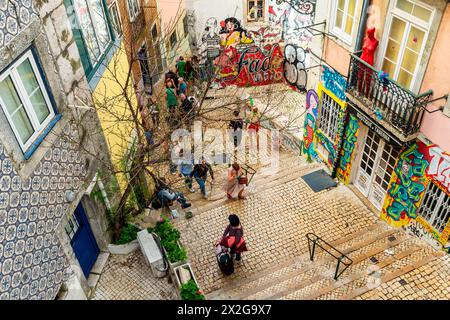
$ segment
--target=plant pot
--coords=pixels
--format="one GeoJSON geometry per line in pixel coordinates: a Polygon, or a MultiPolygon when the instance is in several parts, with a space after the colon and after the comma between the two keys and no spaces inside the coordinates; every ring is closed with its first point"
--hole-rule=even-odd
{"type": "Polygon", "coordinates": [[[175,282],[177,286],[177,292],[179,299],[181,299],[181,295],[180,295],[182,283],[182,281],[180,277],[180,273],[179,271],[183,268],[189,271],[190,275],[190,279],[192,279],[196,284],[200,291],[201,291],[201,289],[197,280],[194,274],[191,266],[190,263],[185,263],[179,266],[174,269],[175,282]]]}
{"type": "MultiPolygon", "coordinates": [[[[169,264],[169,268],[170,274],[174,274],[174,269],[177,267],[186,263],[186,260],[179,261],[171,263],[168,258],[168,254],[165,248],[162,246],[164,253],[165,257],[166,257],[169,264]]],[[[180,242],[178,240],[177,243],[178,247],[183,248],[180,242]]]]}
{"type": "Polygon", "coordinates": [[[108,245],[108,249],[111,254],[125,255],[130,253],[133,252],[139,248],[139,244],[137,240],[134,240],[126,244],[117,245],[111,244],[108,245]]]}

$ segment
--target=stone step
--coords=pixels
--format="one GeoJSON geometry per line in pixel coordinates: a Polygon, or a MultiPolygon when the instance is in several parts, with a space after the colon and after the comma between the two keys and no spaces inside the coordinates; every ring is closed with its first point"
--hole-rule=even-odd
{"type": "MultiPolygon", "coordinates": [[[[308,300],[315,299],[320,296],[338,289],[352,282],[362,278],[367,274],[367,267],[364,269],[365,266],[365,262],[369,262],[370,257],[378,254],[388,249],[397,247],[408,238],[405,235],[402,239],[398,239],[390,243],[385,244],[377,248],[370,250],[365,254],[363,254],[356,258],[352,266],[356,269],[363,269],[365,271],[357,271],[349,270],[350,272],[346,274],[344,273],[336,282],[332,279],[315,279],[314,283],[312,283],[308,286],[312,287],[309,293],[299,294],[295,292],[303,289],[303,293],[308,291],[306,286],[276,297],[278,299],[290,295],[295,296],[295,299],[308,300]]],[[[381,269],[386,266],[393,263],[398,259],[402,259],[412,254],[421,248],[418,246],[413,246],[405,251],[401,251],[394,256],[396,257],[387,257],[389,258],[379,260],[376,264],[373,264],[381,269]]]]}
{"type": "MultiPolygon", "coordinates": [[[[359,267],[364,270],[357,271],[343,277],[337,281],[331,281],[328,279],[317,281],[308,286],[282,296],[280,299],[290,299],[301,300],[322,298],[335,299],[338,294],[341,299],[352,299],[360,294],[360,292],[364,293],[375,288],[370,289],[367,284],[369,279],[368,270],[365,263],[369,263],[369,259],[363,259],[363,263],[359,267]],[[354,291],[352,295],[346,294],[346,289],[354,291]],[[358,287],[354,290],[353,287],[358,287]]],[[[398,276],[414,269],[435,259],[434,253],[430,253],[427,246],[420,245],[415,241],[405,235],[412,244],[405,246],[405,249],[392,256],[384,257],[380,257],[379,261],[372,265],[377,267],[382,273],[396,264],[406,264],[401,269],[394,272],[389,272],[381,278],[381,281],[389,281],[398,276]],[[410,262],[411,258],[414,262],[410,262]]]]}
{"type": "MultiPolygon", "coordinates": [[[[281,282],[266,290],[254,295],[246,297],[249,299],[278,299],[289,294],[313,285],[325,279],[328,282],[335,282],[334,277],[335,270],[337,263],[336,259],[329,256],[327,258],[321,261],[315,261],[311,267],[303,271],[299,272],[283,282],[281,282]],[[281,290],[277,289],[281,287],[281,290]]],[[[390,230],[360,242],[355,249],[355,246],[342,252],[353,259],[353,263],[343,274],[350,272],[351,268],[367,258],[368,255],[371,256],[398,244],[405,240],[404,235],[391,242],[390,241],[386,242],[388,236],[391,235],[390,230]],[[360,252],[372,244],[374,244],[374,248],[365,253],[360,253],[356,256],[355,252],[360,252]]]]}
{"type": "MultiPolygon", "coordinates": [[[[427,255],[421,259],[407,265],[395,271],[389,272],[382,276],[380,280],[380,284],[388,282],[423,266],[437,259],[442,257],[445,253],[441,251],[436,251],[427,255]]],[[[354,299],[359,296],[373,289],[367,286],[359,288],[340,298],[342,300],[347,300],[354,299]]]]}
{"type": "MultiPolygon", "coordinates": [[[[246,192],[247,197],[265,190],[278,185],[287,183],[288,182],[299,178],[305,174],[318,169],[321,165],[310,165],[308,164],[303,167],[298,168],[293,174],[292,168],[288,169],[284,169],[279,173],[274,176],[256,176],[252,181],[249,187],[246,188],[246,192]]],[[[223,191],[219,190],[217,194],[221,197],[219,199],[213,200],[206,200],[204,199],[194,200],[193,203],[194,210],[192,210],[194,214],[202,213],[227,203],[234,200],[227,199],[223,191]]]]}
{"type": "MultiPolygon", "coordinates": [[[[242,288],[247,286],[251,288],[255,284],[254,282],[281,269],[288,267],[294,264],[299,261],[303,261],[305,259],[309,259],[309,253],[305,252],[302,256],[286,260],[281,262],[276,265],[266,269],[262,272],[255,273],[244,279],[235,279],[228,282],[227,286],[215,291],[208,294],[208,299],[213,300],[218,298],[225,293],[230,292],[238,288],[242,288]]],[[[373,224],[367,228],[349,234],[344,237],[340,238],[332,243],[335,247],[340,245],[353,239],[354,238],[359,237],[373,231],[377,232],[380,228],[381,224],[373,224]]]]}
{"type": "MultiPolygon", "coordinates": [[[[208,299],[212,299],[221,298],[219,299],[230,298],[237,299],[236,294],[243,295],[238,291],[242,291],[247,287],[252,290],[263,285],[272,278],[277,282],[279,281],[278,274],[288,273],[293,270],[299,271],[297,270],[309,262],[309,253],[307,252],[299,257],[287,260],[278,264],[272,268],[267,269],[262,272],[258,272],[244,280],[240,279],[236,279],[229,282],[227,286],[215,291],[208,295],[208,299]]],[[[367,228],[357,231],[340,238],[331,244],[335,247],[340,247],[344,244],[348,244],[354,239],[364,238],[358,243],[353,243],[352,247],[347,246],[342,249],[346,252],[350,252],[358,249],[362,245],[366,244],[372,238],[374,242],[380,237],[380,233],[384,235],[390,235],[394,232],[392,230],[383,232],[384,225],[379,223],[373,224],[367,228]],[[372,233],[373,237],[369,237],[372,233]]],[[[324,256],[324,252],[317,251],[316,262],[324,256]]],[[[328,255],[325,259],[330,258],[328,255]]]]}

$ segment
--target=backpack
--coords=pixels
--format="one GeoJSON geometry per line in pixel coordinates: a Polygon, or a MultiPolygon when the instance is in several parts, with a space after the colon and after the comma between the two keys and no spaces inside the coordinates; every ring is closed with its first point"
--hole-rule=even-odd
{"type": "Polygon", "coordinates": [[[219,267],[222,272],[226,275],[230,275],[235,272],[234,271],[234,264],[233,259],[228,249],[223,247],[222,246],[220,252],[216,255],[219,267]]]}
{"type": "Polygon", "coordinates": [[[160,197],[154,197],[151,203],[152,208],[156,210],[160,209],[161,207],[162,209],[162,204],[159,198],[160,197]]]}

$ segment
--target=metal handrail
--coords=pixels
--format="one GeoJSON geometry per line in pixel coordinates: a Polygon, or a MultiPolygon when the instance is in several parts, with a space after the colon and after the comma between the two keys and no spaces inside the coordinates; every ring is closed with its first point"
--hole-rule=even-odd
{"type": "Polygon", "coordinates": [[[337,259],[337,264],[334,278],[336,281],[341,274],[352,264],[353,264],[353,260],[324,240],[315,234],[313,233],[307,233],[306,235],[308,242],[308,247],[310,255],[310,260],[314,262],[314,257],[316,245],[323,249],[326,252],[336,259],[337,259]],[[342,263],[345,266],[342,271],[339,272],[339,268],[342,263]],[[328,248],[324,247],[325,244],[328,248]],[[310,246],[312,242],[312,247],[310,246]],[[333,252],[331,252],[334,251],[334,255],[333,252]]]}
{"type": "MultiPolygon", "coordinates": [[[[387,80],[395,85],[400,89],[407,92],[408,93],[416,99],[419,99],[430,95],[433,94],[433,90],[429,89],[429,90],[421,94],[416,94],[410,90],[404,87],[396,81],[389,77],[387,77],[387,80]]],[[[355,54],[350,53],[350,56],[366,67],[377,73],[381,70],[376,69],[365,61],[355,54]]],[[[358,52],[362,53],[362,51],[358,51],[358,52]]]]}
{"type": "Polygon", "coordinates": [[[351,54],[351,58],[346,91],[357,97],[369,100],[372,104],[369,108],[374,112],[381,111],[382,115],[382,119],[386,121],[402,132],[406,137],[417,132],[420,128],[425,110],[425,106],[428,102],[432,94],[431,90],[419,95],[415,94],[388,77],[384,79],[380,78],[377,70],[354,54],[351,54]]]}

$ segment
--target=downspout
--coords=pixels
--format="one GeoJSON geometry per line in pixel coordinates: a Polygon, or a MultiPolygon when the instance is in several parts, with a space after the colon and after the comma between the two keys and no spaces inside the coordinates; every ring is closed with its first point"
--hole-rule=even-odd
{"type": "MultiPolygon", "coordinates": [[[[358,27],[357,37],[355,45],[354,52],[362,51],[363,42],[365,35],[368,15],[367,12],[370,5],[370,0],[364,0],[362,6],[360,23],[358,27]]],[[[334,179],[337,175],[337,171],[340,163],[341,157],[341,152],[343,144],[345,138],[345,134],[349,119],[348,111],[343,120],[345,124],[341,133],[342,137],[339,142],[335,163],[333,164],[333,168],[331,176],[334,179]]]]}
{"type": "Polygon", "coordinates": [[[367,25],[367,20],[368,16],[367,11],[370,6],[370,0],[364,0],[361,13],[361,19],[358,30],[357,37],[354,50],[356,52],[362,50],[362,47],[367,25]]]}

